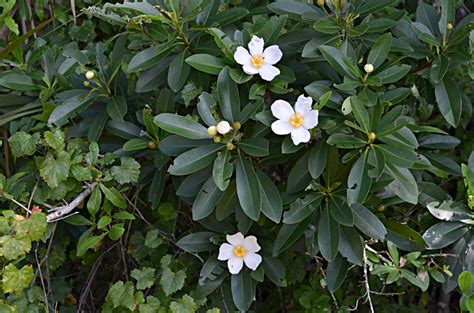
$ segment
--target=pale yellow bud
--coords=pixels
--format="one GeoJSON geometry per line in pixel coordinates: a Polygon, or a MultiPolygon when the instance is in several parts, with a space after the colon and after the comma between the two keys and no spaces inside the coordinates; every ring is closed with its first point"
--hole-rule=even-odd
{"type": "Polygon", "coordinates": [[[216,126],[210,126],[207,131],[210,136],[215,136],[217,134],[217,130],[216,126]]]}

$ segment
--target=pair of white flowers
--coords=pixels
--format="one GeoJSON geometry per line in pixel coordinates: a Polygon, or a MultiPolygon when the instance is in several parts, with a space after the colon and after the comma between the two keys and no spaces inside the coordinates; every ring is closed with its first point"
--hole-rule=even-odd
{"type": "MultiPolygon", "coordinates": [[[[278,100],[273,103],[271,107],[272,114],[279,120],[272,123],[271,128],[274,133],[280,135],[286,135],[291,134],[292,141],[296,145],[310,141],[310,134],[309,130],[315,127],[318,123],[318,111],[312,109],[312,99],[301,94],[297,99],[294,110],[288,102],[282,100],[278,100]]],[[[241,64],[245,73],[250,75],[259,74],[263,80],[271,81],[280,74],[280,70],[274,66],[281,59],[283,54],[277,45],[273,45],[264,49],[264,40],[254,35],[248,45],[248,50],[241,46],[239,46],[233,56],[237,63],[241,64]]]]}

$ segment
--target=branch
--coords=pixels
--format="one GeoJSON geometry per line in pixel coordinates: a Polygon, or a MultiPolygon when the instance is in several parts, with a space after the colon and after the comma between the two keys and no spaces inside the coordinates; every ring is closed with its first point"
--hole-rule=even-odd
{"type": "Polygon", "coordinates": [[[367,271],[367,257],[366,250],[364,247],[363,253],[364,265],[363,270],[364,268],[364,279],[366,290],[366,294],[367,300],[369,304],[370,308],[370,312],[373,313],[375,312],[372,303],[371,296],[371,292],[369,284],[368,276],[367,271]]]}
{"type": "Polygon", "coordinates": [[[97,184],[95,181],[93,184],[87,185],[86,189],[77,196],[72,202],[67,205],[53,208],[49,211],[53,213],[51,213],[47,215],[47,221],[50,222],[54,222],[58,219],[64,216],[72,211],[82,202],[83,202],[86,197],[90,195],[97,184]]]}

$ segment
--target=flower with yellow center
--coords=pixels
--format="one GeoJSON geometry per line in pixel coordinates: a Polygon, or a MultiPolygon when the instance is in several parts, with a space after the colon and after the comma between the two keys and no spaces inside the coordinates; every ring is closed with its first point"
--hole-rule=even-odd
{"type": "Polygon", "coordinates": [[[285,135],[290,134],[294,144],[297,145],[303,142],[308,142],[310,139],[310,134],[309,130],[315,127],[318,123],[318,119],[319,111],[312,109],[312,99],[303,95],[300,95],[297,99],[294,110],[289,103],[283,100],[276,100],[271,106],[272,113],[278,120],[272,123],[271,128],[274,133],[278,135],[285,135]]]}
{"type": "Polygon", "coordinates": [[[282,53],[278,45],[273,45],[264,49],[264,40],[254,35],[248,45],[248,50],[241,46],[236,49],[234,56],[235,61],[243,67],[243,70],[246,74],[251,75],[259,74],[261,78],[267,81],[273,80],[276,76],[280,74],[280,70],[273,65],[280,61],[282,57],[282,53]]]}
{"type": "Polygon", "coordinates": [[[261,249],[257,242],[256,236],[250,236],[244,237],[242,233],[239,232],[235,234],[226,236],[228,243],[224,243],[220,246],[218,260],[227,261],[228,268],[231,274],[238,274],[242,269],[244,264],[252,270],[256,270],[262,260],[261,256],[256,253],[261,249]]]}

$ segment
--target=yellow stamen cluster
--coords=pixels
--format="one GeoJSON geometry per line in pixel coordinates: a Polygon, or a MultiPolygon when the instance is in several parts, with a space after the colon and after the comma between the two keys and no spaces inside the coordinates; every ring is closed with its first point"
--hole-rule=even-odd
{"type": "Polygon", "coordinates": [[[263,55],[255,55],[251,57],[251,63],[255,68],[259,68],[263,66],[264,62],[264,58],[263,55]]]}
{"type": "Polygon", "coordinates": [[[236,246],[235,248],[234,246],[233,252],[235,256],[241,258],[245,257],[246,253],[247,255],[247,249],[246,251],[245,247],[241,246],[236,246]]]}
{"type": "Polygon", "coordinates": [[[302,115],[299,113],[295,113],[291,116],[290,120],[290,124],[295,128],[296,128],[300,127],[303,123],[304,120],[303,119],[302,115]]]}

